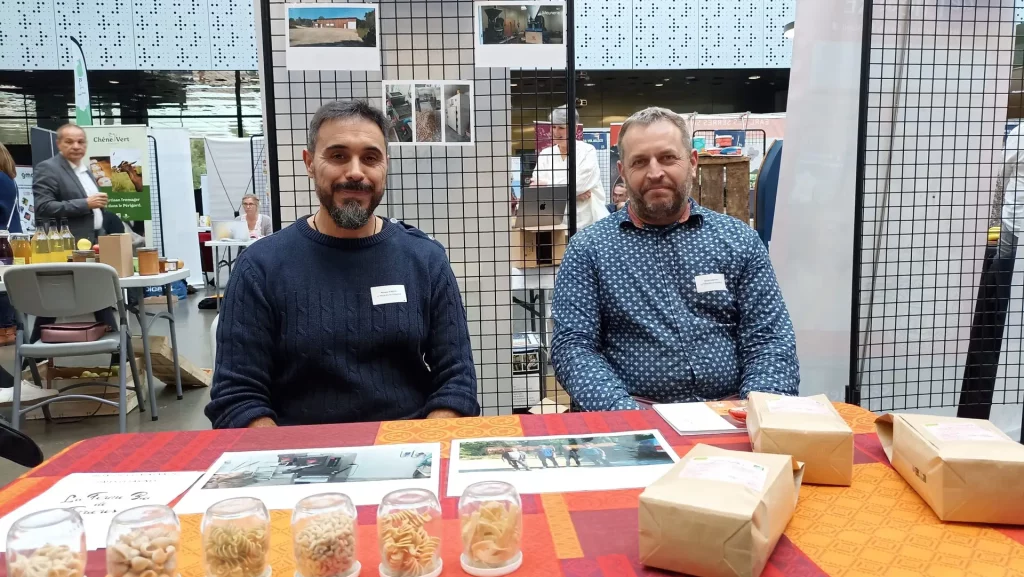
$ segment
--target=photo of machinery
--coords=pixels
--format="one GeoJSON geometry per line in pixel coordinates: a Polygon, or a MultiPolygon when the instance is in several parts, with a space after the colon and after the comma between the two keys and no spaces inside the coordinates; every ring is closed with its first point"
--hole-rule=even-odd
{"type": "Polygon", "coordinates": [[[564,27],[564,6],[560,4],[534,3],[479,5],[479,16],[481,40],[481,45],[544,44],[562,44],[564,27]]]}
{"type": "Polygon", "coordinates": [[[416,143],[442,143],[441,98],[442,88],[441,84],[415,84],[416,107],[416,143]]]}
{"type": "Polygon", "coordinates": [[[412,143],[414,132],[413,107],[413,84],[385,84],[384,88],[385,100],[385,112],[392,124],[388,137],[389,142],[412,143]]]}
{"type": "Polygon", "coordinates": [[[472,143],[472,102],[471,85],[467,83],[445,83],[444,88],[445,114],[445,143],[472,143]]]}

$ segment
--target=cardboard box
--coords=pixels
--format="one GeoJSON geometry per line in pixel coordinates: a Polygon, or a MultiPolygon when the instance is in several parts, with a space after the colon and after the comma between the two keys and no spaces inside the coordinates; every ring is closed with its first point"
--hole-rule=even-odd
{"type": "Polygon", "coordinates": [[[730,451],[699,443],[665,475],[644,490],[639,499],[639,559],[644,565],[702,577],[759,577],[794,512],[804,467],[789,456],[730,451]]]}
{"type": "Polygon", "coordinates": [[[520,269],[556,266],[561,264],[568,242],[567,230],[563,229],[540,230],[528,229],[518,229],[510,231],[510,260],[513,267],[520,269]]]}
{"type": "Polygon", "coordinates": [[[746,425],[754,452],[788,455],[805,464],[803,483],[849,486],[852,482],[854,457],[854,433],[825,395],[806,397],[791,397],[774,394],[755,392],[748,396],[746,425]]]}
{"type": "MultiPolygon", "coordinates": [[[[173,352],[170,346],[170,338],[161,336],[149,336],[150,356],[154,378],[162,381],[165,385],[173,387],[175,382],[175,377],[173,359],[173,352]]],[[[182,388],[198,388],[211,386],[212,380],[212,374],[196,366],[185,357],[181,355],[179,350],[179,366],[182,384],[182,388]]],[[[144,352],[141,336],[132,337],[132,346],[139,370],[145,373],[144,352]]],[[[164,299],[167,297],[158,297],[164,299]]]]}
{"type": "Polygon", "coordinates": [[[134,267],[132,243],[132,238],[130,234],[114,234],[114,235],[99,236],[98,243],[100,251],[99,256],[99,262],[106,264],[114,268],[121,278],[134,276],[134,267]]]}
{"type": "MultiPolygon", "coordinates": [[[[90,395],[117,402],[119,393],[117,386],[119,382],[119,376],[97,377],[81,377],[84,372],[88,371],[98,374],[111,371],[109,367],[64,367],[52,366],[47,363],[40,363],[38,367],[44,388],[59,389],[80,383],[91,382],[105,382],[116,386],[91,385],[69,390],[66,394],[77,394],[90,395]]],[[[56,403],[49,405],[49,412],[54,419],[117,415],[119,408],[94,401],[77,400],[56,403]]],[[[132,390],[126,390],[127,414],[138,408],[137,394],[132,390]]],[[[24,418],[28,420],[40,420],[46,417],[40,409],[26,414],[24,418]]],[[[126,384],[129,388],[134,386],[130,367],[126,367],[126,384]]],[[[26,370],[23,375],[24,380],[32,381],[31,371],[26,370]]],[[[140,386],[146,387],[146,377],[144,373],[140,377],[140,386]]],[[[39,403],[30,401],[23,403],[24,407],[39,403]]]]}
{"type": "Polygon", "coordinates": [[[907,414],[888,414],[876,419],[876,430],[883,449],[893,466],[943,521],[1024,525],[1024,446],[1012,439],[987,420],[907,414]]]}

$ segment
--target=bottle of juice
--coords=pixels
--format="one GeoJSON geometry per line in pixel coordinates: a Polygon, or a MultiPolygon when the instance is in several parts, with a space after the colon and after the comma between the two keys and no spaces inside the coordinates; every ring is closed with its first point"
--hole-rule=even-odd
{"type": "Polygon", "coordinates": [[[31,240],[29,235],[23,234],[12,235],[12,242],[11,240],[15,255],[15,264],[30,264],[32,255],[31,240]]]}
{"type": "Polygon", "coordinates": [[[63,248],[66,260],[71,260],[75,247],[75,239],[70,230],[67,219],[63,218],[61,221],[61,230],[60,230],[63,248]]]}
{"type": "Polygon", "coordinates": [[[9,231],[4,228],[0,228],[0,265],[5,266],[10,266],[14,264],[14,251],[9,239],[9,231]]]}
{"type": "Polygon", "coordinates": [[[50,258],[49,241],[45,229],[45,225],[40,223],[36,226],[32,242],[33,252],[32,263],[36,264],[52,262],[50,258]]]}
{"type": "Polygon", "coordinates": [[[67,259],[64,253],[63,241],[61,238],[59,229],[55,220],[50,220],[48,231],[48,237],[50,253],[50,262],[59,263],[65,263],[67,259]]]}

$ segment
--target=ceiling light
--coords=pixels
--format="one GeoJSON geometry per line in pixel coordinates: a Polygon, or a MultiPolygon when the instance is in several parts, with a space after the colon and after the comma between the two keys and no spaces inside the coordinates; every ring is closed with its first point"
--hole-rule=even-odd
{"type": "Polygon", "coordinates": [[[112,84],[119,84],[119,81],[115,80],[109,80],[109,83],[112,84]]]}
{"type": "Polygon", "coordinates": [[[516,87],[519,85],[516,83],[511,83],[510,86],[512,87],[516,87]]]}
{"type": "Polygon", "coordinates": [[[588,87],[592,87],[595,86],[595,83],[585,83],[584,86],[588,87]]]}
{"type": "Polygon", "coordinates": [[[757,75],[752,75],[747,78],[750,80],[757,80],[761,78],[761,76],[757,75]]]}
{"type": "Polygon", "coordinates": [[[784,25],[783,30],[783,36],[788,39],[793,39],[795,31],[795,22],[791,22],[784,25]]]}
{"type": "Polygon", "coordinates": [[[664,82],[669,82],[670,80],[670,78],[666,78],[665,77],[664,82]]]}
{"type": "Polygon", "coordinates": [[[657,87],[661,87],[665,85],[662,83],[656,83],[655,86],[657,87]]]}
{"type": "Polygon", "coordinates": [[[691,81],[696,80],[696,77],[694,76],[688,76],[687,75],[686,80],[691,81]]]}

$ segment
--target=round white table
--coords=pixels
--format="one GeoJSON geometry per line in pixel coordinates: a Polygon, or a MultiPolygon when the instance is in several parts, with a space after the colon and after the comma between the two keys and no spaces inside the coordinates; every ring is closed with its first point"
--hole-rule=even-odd
{"type": "Polygon", "coordinates": [[[214,281],[215,293],[214,297],[217,311],[219,308],[219,303],[221,295],[221,288],[219,282],[220,259],[219,256],[221,247],[227,249],[228,261],[227,263],[229,275],[232,261],[231,256],[232,250],[240,250],[249,246],[256,242],[258,239],[237,240],[233,239],[224,239],[222,240],[213,240],[204,242],[205,246],[213,248],[213,258],[215,266],[214,277],[214,281]]]}

